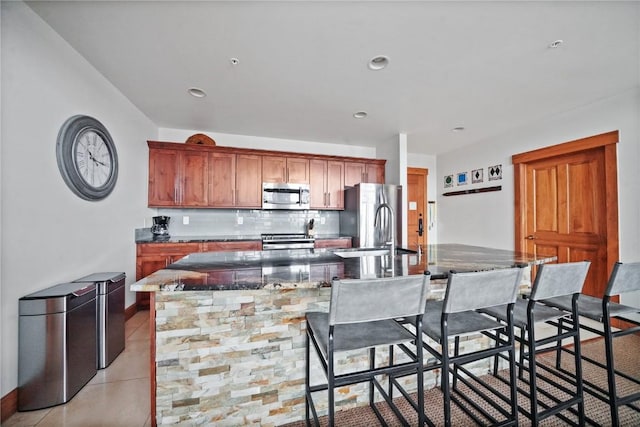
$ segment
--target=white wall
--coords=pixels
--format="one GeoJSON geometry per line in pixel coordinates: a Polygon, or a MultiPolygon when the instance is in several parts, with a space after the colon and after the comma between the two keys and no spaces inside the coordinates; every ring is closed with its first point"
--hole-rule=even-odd
{"type": "Polygon", "coordinates": [[[224,146],[242,148],[297,152],[311,154],[362,157],[367,158],[376,158],[376,149],[373,147],[355,146],[339,144],[323,143],[316,142],[254,136],[240,135],[201,131],[165,128],[159,128],[159,140],[169,142],[184,142],[187,138],[196,133],[203,133],[213,138],[217,146],[224,146]]]}
{"type": "MultiPolygon", "coordinates": [[[[619,130],[620,141],[617,145],[618,151],[619,225],[620,261],[625,262],[640,261],[640,228],[637,223],[640,218],[640,174],[638,166],[640,159],[640,88],[635,88],[625,93],[517,129],[503,135],[496,136],[490,140],[437,157],[438,169],[437,181],[439,221],[438,238],[441,243],[455,242],[509,249],[514,248],[514,208],[513,170],[511,155],[611,131],[619,130]],[[499,192],[443,197],[444,187],[443,176],[479,167],[500,163],[504,166],[503,179],[484,184],[490,185],[501,184],[503,189],[499,192]]],[[[622,301],[640,303],[640,295],[622,301]]]]}
{"type": "MultiPolygon", "coordinates": [[[[2,362],[0,397],[17,387],[18,299],[22,296],[58,283],[70,281],[94,272],[107,271],[124,271],[127,275],[127,285],[135,281],[135,256],[134,229],[142,225],[143,217],[148,216],[146,187],[148,162],[146,139],[157,139],[157,127],[22,2],[1,2],[2,101],[1,194],[2,198],[1,273],[0,281],[2,362]],[[88,202],[77,197],[67,188],[58,171],[55,146],[59,128],[67,118],[76,114],[86,114],[97,118],[107,127],[116,145],[120,164],[117,186],[109,197],[99,202],[88,202]]],[[[135,295],[127,290],[126,306],[133,304],[135,295]]]]}

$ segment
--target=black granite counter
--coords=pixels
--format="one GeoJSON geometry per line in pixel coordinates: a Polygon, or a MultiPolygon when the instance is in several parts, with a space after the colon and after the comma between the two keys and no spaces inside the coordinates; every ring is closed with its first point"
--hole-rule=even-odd
{"type": "Polygon", "coordinates": [[[504,250],[457,244],[432,245],[421,255],[405,252],[394,256],[380,255],[381,251],[360,253],[357,249],[328,249],[193,253],[165,268],[131,285],[131,290],[136,291],[274,289],[330,286],[331,281],[335,278],[362,279],[420,274],[428,270],[434,279],[444,279],[452,269],[459,272],[488,270],[516,266],[524,266],[554,261],[553,257],[541,257],[504,250]]]}

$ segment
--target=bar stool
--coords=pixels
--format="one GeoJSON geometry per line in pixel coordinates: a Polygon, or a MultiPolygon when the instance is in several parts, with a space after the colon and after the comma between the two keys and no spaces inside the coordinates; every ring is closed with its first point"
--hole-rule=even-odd
{"type": "MultiPolygon", "coordinates": [[[[610,301],[613,296],[640,290],[640,262],[623,264],[618,262],[614,266],[602,299],[582,294],[578,298],[578,315],[603,323],[603,330],[596,329],[582,322],[578,322],[580,328],[604,337],[605,347],[606,365],[582,354],[582,359],[606,370],[608,382],[607,390],[589,380],[583,379],[585,391],[608,404],[610,408],[612,425],[619,426],[619,407],[626,405],[639,412],[640,407],[632,402],[640,400],[640,392],[633,393],[625,396],[619,396],[616,387],[616,375],[636,384],[640,384],[640,378],[616,370],[614,361],[613,344],[613,339],[635,333],[640,332],[640,322],[628,316],[634,314],[640,313],[640,308],[620,304],[610,301]],[[636,326],[621,330],[614,330],[612,319],[621,320],[636,326]]],[[[566,297],[556,297],[542,301],[546,304],[565,310],[571,306],[571,300],[566,297]]],[[[574,353],[571,349],[559,347],[556,360],[556,368],[566,373],[572,374],[561,367],[561,352],[574,353]]]]}
{"type": "MultiPolygon", "coordinates": [[[[374,385],[404,426],[409,424],[383,388],[378,379],[382,375],[416,375],[418,407],[424,407],[424,395],[422,375],[422,347],[421,336],[416,337],[393,319],[412,315],[415,320],[414,327],[421,328],[430,274],[421,275],[367,280],[335,280],[332,284],[329,313],[313,312],[306,313],[307,329],[305,349],[306,353],[305,404],[306,424],[310,424],[309,413],[311,409],[315,424],[319,425],[318,417],[312,396],[314,392],[328,390],[328,425],[333,427],[335,420],[335,409],[334,388],[362,382],[369,382],[369,404],[382,424],[387,424],[374,403],[374,385]],[[369,348],[369,369],[336,375],[335,368],[337,353],[369,348]],[[408,358],[399,363],[376,367],[374,347],[400,345],[405,349],[407,343],[415,343],[416,352],[406,351],[408,358]],[[327,379],[326,384],[310,385],[310,342],[314,346],[327,379]]],[[[424,425],[424,412],[418,410],[418,425],[424,425]]],[[[416,408],[415,401],[410,403],[416,408]]]]}
{"type": "MultiPolygon", "coordinates": [[[[514,329],[512,319],[512,313],[522,275],[521,267],[481,272],[461,273],[450,272],[444,301],[428,301],[422,323],[422,332],[437,344],[433,346],[423,339],[423,347],[436,358],[437,363],[425,366],[424,371],[441,368],[441,385],[444,401],[444,420],[446,426],[451,426],[451,400],[477,423],[503,426],[516,425],[518,420],[515,362],[514,329]],[[501,352],[507,352],[512,380],[508,396],[486,382],[464,367],[468,363],[494,356],[501,352]],[[491,339],[493,345],[485,349],[460,353],[460,337],[480,333],[491,339]],[[501,420],[481,406],[458,388],[458,382],[462,383],[484,400],[506,419],[501,420]],[[473,310],[495,306],[500,306],[506,320],[504,324],[473,310]],[[450,356],[449,341],[454,339],[454,353],[450,356]],[[496,402],[496,398],[504,402],[503,406],[496,402]],[[450,374],[454,380],[451,388],[450,384],[450,374]]],[[[429,426],[435,425],[425,416],[426,421],[429,426]]],[[[399,384],[393,379],[394,383],[402,391],[399,384]]]]}
{"type": "MultiPolygon", "coordinates": [[[[540,266],[528,300],[520,299],[516,302],[514,310],[514,323],[521,333],[516,339],[520,345],[520,359],[517,364],[519,371],[519,378],[528,385],[528,390],[521,387],[517,389],[529,398],[530,411],[519,405],[519,410],[536,425],[545,418],[556,416],[573,425],[573,421],[560,412],[568,410],[577,415],[579,425],[585,425],[583,390],[581,370],[579,328],[575,325],[561,324],[558,319],[566,319],[577,318],[577,298],[583,286],[590,265],[589,261],[555,264],[546,264],[540,266]],[[560,341],[567,338],[574,340],[576,376],[571,377],[564,375],[553,367],[540,363],[535,356],[543,352],[554,350],[560,341]],[[568,296],[571,300],[571,309],[566,311],[542,304],[543,299],[568,296]],[[542,323],[548,323],[558,328],[555,335],[538,339],[535,333],[535,325],[542,323]],[[563,400],[542,387],[542,382],[572,397],[563,400]],[[528,371],[528,379],[524,379],[524,370],[528,371]],[[551,348],[542,348],[549,344],[554,344],[551,348]],[[548,371],[553,377],[543,374],[548,371]],[[547,400],[540,399],[543,395],[547,400]],[[561,383],[557,378],[563,379],[561,383]],[[572,407],[577,406],[577,410],[572,407]]],[[[501,320],[506,320],[502,311],[494,308],[481,310],[501,320]]],[[[497,363],[494,367],[494,375],[497,375],[497,363]]]]}

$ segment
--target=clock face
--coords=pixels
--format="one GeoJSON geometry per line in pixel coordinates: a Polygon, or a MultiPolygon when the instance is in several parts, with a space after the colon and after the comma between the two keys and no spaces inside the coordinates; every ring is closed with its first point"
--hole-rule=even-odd
{"type": "Polygon", "coordinates": [[[97,120],[88,116],[78,115],[70,118],[64,123],[59,132],[56,147],[56,152],[59,169],[66,184],[75,194],[84,199],[94,201],[103,199],[109,195],[115,187],[118,171],[118,160],[115,146],[107,129],[97,120]]]}
{"type": "Polygon", "coordinates": [[[107,183],[112,172],[112,164],[111,155],[108,147],[103,138],[95,130],[85,130],[79,134],[76,140],[74,154],[75,163],[78,169],[80,177],[89,185],[95,188],[103,187],[107,183]]]}

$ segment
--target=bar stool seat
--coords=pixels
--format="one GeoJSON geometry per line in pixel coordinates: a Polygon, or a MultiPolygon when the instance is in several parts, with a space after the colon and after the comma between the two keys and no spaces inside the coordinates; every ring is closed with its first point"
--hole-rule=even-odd
{"type": "MultiPolygon", "coordinates": [[[[394,345],[411,342],[415,339],[414,335],[396,322],[390,321],[370,321],[372,322],[336,325],[333,337],[334,352],[339,352],[386,345],[394,345]]],[[[307,315],[307,321],[308,325],[315,333],[324,357],[328,356],[329,324],[329,314],[321,312],[309,312],[307,315]]]]}
{"type": "MultiPolygon", "coordinates": [[[[472,334],[503,328],[503,324],[474,311],[467,311],[458,313],[451,313],[448,318],[448,336],[462,336],[472,334]]],[[[423,318],[423,332],[430,338],[440,344],[442,343],[442,332],[440,323],[444,301],[429,301],[423,318]]],[[[507,306],[503,306],[502,312],[506,313],[507,306]]]]}
{"type": "MultiPolygon", "coordinates": [[[[578,296],[578,314],[585,317],[602,323],[604,318],[603,313],[603,300],[598,298],[583,294],[578,296]]],[[[610,303],[609,310],[611,317],[620,317],[627,314],[638,313],[639,309],[635,307],[625,305],[616,303],[610,303]]],[[[571,299],[568,295],[561,297],[556,297],[547,299],[543,301],[546,304],[565,310],[571,310],[571,299]]]]}
{"type": "MultiPolygon", "coordinates": [[[[566,311],[544,305],[538,304],[533,308],[532,312],[536,322],[547,322],[571,315],[571,296],[569,296],[569,307],[566,311]]],[[[513,313],[514,317],[514,325],[518,328],[526,328],[527,324],[527,312],[528,304],[527,300],[522,299],[518,299],[515,304],[513,313]]],[[[485,313],[503,321],[506,321],[505,311],[504,307],[492,307],[481,310],[485,313]]]]}

